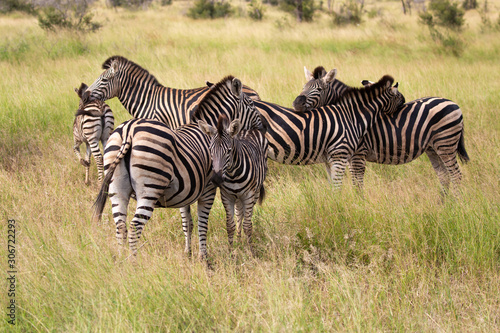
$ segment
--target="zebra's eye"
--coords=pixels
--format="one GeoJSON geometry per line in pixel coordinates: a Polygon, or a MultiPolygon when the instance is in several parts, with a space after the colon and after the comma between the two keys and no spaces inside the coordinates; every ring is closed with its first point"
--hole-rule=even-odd
{"type": "Polygon", "coordinates": [[[319,87],[316,89],[320,92],[324,89],[320,87],[319,87]]]}

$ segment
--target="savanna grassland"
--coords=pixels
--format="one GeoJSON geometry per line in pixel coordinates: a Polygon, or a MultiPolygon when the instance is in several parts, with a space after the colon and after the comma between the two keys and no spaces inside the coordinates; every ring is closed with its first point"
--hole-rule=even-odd
{"type": "MultiPolygon", "coordinates": [[[[366,3],[374,15],[359,26],[334,27],[323,13],[314,22],[301,24],[270,7],[261,23],[240,16],[212,21],[188,19],[184,14],[189,3],[175,2],[172,6],[134,12],[97,6],[94,17],[105,25],[97,33],[84,35],[66,32],[46,33],[38,27],[36,19],[17,13],[0,17],[0,268],[7,277],[7,220],[16,220],[16,326],[7,324],[8,284],[4,278],[0,291],[2,332],[261,331],[283,332],[294,331],[403,331],[487,332],[500,331],[500,31],[484,26],[477,11],[469,11],[460,38],[464,46],[459,58],[432,40],[426,27],[418,24],[418,15],[401,15],[399,1],[366,3]],[[461,166],[464,175],[460,195],[441,199],[439,183],[426,155],[403,167],[368,164],[364,194],[356,193],[347,174],[343,190],[335,194],[330,187],[323,165],[294,167],[269,162],[266,202],[254,212],[254,257],[241,241],[228,251],[223,208],[218,198],[210,215],[208,245],[211,269],[197,259],[183,255],[184,238],[178,209],[157,209],[145,229],[136,261],[118,251],[109,202],[102,223],[93,223],[90,209],[98,191],[96,164],[91,165],[92,185],[84,186],[84,170],[72,152],[72,122],[79,101],[73,89],[83,82],[90,84],[101,74],[101,64],[111,55],[122,55],[148,69],[161,83],[169,87],[188,88],[203,86],[206,79],[215,83],[230,73],[259,92],[262,99],[289,107],[305,82],[303,65],[311,70],[318,65],[338,69],[338,79],[357,87],[362,79],[376,80],[385,74],[393,75],[407,101],[426,96],[441,96],[460,104],[465,122],[465,143],[471,162],[461,166]]],[[[118,124],[131,117],[116,99],[108,101],[118,124]]],[[[490,18],[495,25],[500,7],[500,2],[489,2],[490,18]]],[[[193,251],[197,254],[197,235],[195,230],[193,251]]]]}

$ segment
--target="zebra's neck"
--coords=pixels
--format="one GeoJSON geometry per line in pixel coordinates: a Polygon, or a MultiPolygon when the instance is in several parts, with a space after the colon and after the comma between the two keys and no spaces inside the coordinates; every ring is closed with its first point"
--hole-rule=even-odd
{"type": "Polygon", "coordinates": [[[324,99],[320,105],[330,105],[338,103],[341,97],[344,93],[350,87],[338,80],[335,80],[328,85],[328,90],[324,95],[324,99]]]}

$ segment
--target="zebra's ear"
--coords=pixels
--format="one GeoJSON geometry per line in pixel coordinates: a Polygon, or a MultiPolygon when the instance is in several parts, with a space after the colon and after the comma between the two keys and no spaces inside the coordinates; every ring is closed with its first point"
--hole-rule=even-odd
{"type": "Polygon", "coordinates": [[[81,97],[81,101],[84,105],[85,104],[89,101],[90,97],[91,91],[85,90],[82,95],[81,97]]]}
{"type": "Polygon", "coordinates": [[[335,78],[337,74],[337,70],[336,69],[332,69],[331,71],[326,74],[323,78],[323,80],[326,84],[327,83],[331,82],[336,79],[335,78]]]}
{"type": "Polygon", "coordinates": [[[395,86],[392,87],[392,92],[395,96],[398,92],[398,87],[399,83],[398,81],[395,85],[395,86]]]}
{"type": "Polygon", "coordinates": [[[231,83],[231,91],[235,96],[240,97],[242,90],[242,84],[240,80],[234,77],[231,83]]]}
{"type": "Polygon", "coordinates": [[[199,119],[197,123],[198,123],[199,128],[206,134],[210,136],[211,136],[215,135],[217,131],[216,128],[215,128],[207,123],[203,120],[199,119]]]}
{"type": "Polygon", "coordinates": [[[83,95],[86,90],[87,90],[88,86],[84,83],[82,82],[79,88],[75,88],[75,91],[80,98],[82,98],[83,95]]]}
{"type": "Polygon", "coordinates": [[[314,77],[312,73],[304,66],[304,71],[306,79],[306,81],[310,81],[314,79],[314,77]]]}
{"type": "Polygon", "coordinates": [[[242,127],[241,121],[239,119],[235,119],[229,124],[228,128],[228,132],[232,138],[233,137],[236,136],[240,131],[242,127]]]}
{"type": "Polygon", "coordinates": [[[113,75],[114,76],[117,72],[118,74],[119,65],[118,60],[117,62],[116,60],[112,62],[110,67],[109,69],[109,73],[113,75]]]}
{"type": "Polygon", "coordinates": [[[374,84],[374,82],[367,80],[362,80],[361,83],[364,87],[370,86],[370,85],[374,84]]]}

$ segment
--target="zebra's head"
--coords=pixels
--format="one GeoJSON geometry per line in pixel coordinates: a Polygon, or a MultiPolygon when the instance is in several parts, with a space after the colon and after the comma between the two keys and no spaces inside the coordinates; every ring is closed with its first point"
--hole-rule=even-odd
{"type": "Polygon", "coordinates": [[[254,104],[253,100],[242,91],[242,84],[240,80],[232,76],[228,76],[216,84],[211,85],[210,89],[197,106],[194,107],[190,114],[190,121],[193,123],[203,120],[211,126],[216,127],[218,123],[218,119],[220,115],[224,115],[231,120],[239,119],[243,129],[263,129],[263,124],[260,115],[254,104]]]}
{"type": "Polygon", "coordinates": [[[303,88],[302,92],[297,96],[293,103],[293,107],[296,112],[302,112],[330,104],[335,104],[344,90],[348,88],[346,85],[336,79],[337,70],[333,69],[327,73],[323,66],[318,66],[312,74],[305,66],[304,69],[305,75],[307,81],[303,88]]]}
{"type": "MultiPolygon", "coordinates": [[[[399,83],[396,83],[396,84],[391,91],[395,94],[394,95],[387,104],[386,103],[380,111],[381,112],[390,115],[401,109],[406,102],[405,99],[404,95],[398,90],[399,83]]],[[[377,83],[367,80],[362,80],[361,82],[364,87],[370,87],[377,83]]]]}
{"type": "Polygon", "coordinates": [[[103,63],[102,67],[104,71],[91,85],[88,89],[91,93],[91,98],[100,100],[104,101],[119,96],[121,88],[120,72],[125,64],[128,60],[122,57],[118,56],[114,56],[109,58],[103,63]]]}
{"type": "Polygon", "coordinates": [[[79,88],[74,89],[80,99],[78,109],[75,116],[83,115],[102,116],[106,110],[109,106],[103,101],[91,98],[91,92],[86,84],[82,83],[79,88]]]}
{"type": "Polygon", "coordinates": [[[202,131],[210,137],[210,142],[209,147],[212,159],[212,165],[214,173],[212,180],[212,182],[219,187],[226,178],[227,170],[231,168],[231,161],[235,160],[236,151],[235,146],[236,142],[235,138],[242,128],[242,123],[238,118],[229,123],[227,116],[220,114],[216,127],[210,125],[203,120],[198,120],[198,125],[202,131]]]}

